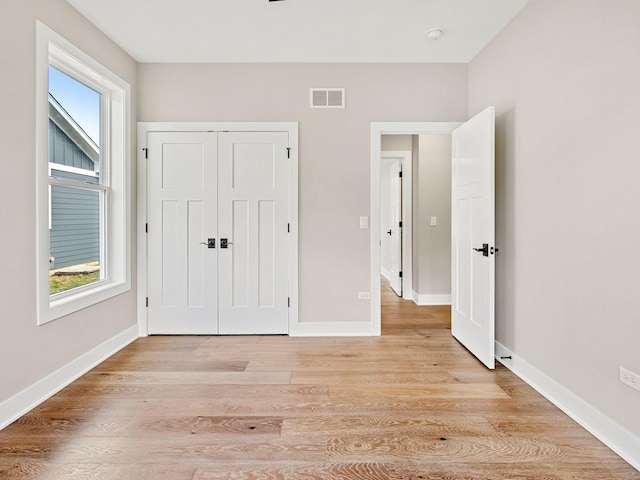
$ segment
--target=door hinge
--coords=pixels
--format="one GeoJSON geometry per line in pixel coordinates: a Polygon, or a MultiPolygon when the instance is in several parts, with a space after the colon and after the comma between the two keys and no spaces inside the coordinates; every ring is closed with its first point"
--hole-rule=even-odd
{"type": "Polygon", "coordinates": [[[290,223],[287,224],[287,230],[289,234],[290,232],[290,223]]]}
{"type": "Polygon", "coordinates": [[[288,307],[290,307],[290,297],[288,297],[288,307]]]}
{"type": "Polygon", "coordinates": [[[148,159],[148,148],[143,148],[143,149],[145,152],[145,159],[148,159]]]}
{"type": "Polygon", "coordinates": [[[145,233],[148,233],[148,223],[145,223],[145,233]]]}
{"type": "Polygon", "coordinates": [[[402,171],[399,171],[399,177],[402,178],[403,176],[403,175],[402,171]]]}
{"type": "Polygon", "coordinates": [[[149,305],[149,301],[148,297],[146,297],[145,306],[148,307],[149,305]]]}
{"type": "Polygon", "coordinates": [[[290,158],[290,154],[291,148],[289,147],[287,147],[287,158],[290,158]]]}
{"type": "Polygon", "coordinates": [[[399,273],[399,277],[402,278],[403,276],[403,274],[401,270],[399,273]]]}
{"type": "Polygon", "coordinates": [[[401,220],[399,223],[399,228],[402,228],[403,225],[401,220]]]}

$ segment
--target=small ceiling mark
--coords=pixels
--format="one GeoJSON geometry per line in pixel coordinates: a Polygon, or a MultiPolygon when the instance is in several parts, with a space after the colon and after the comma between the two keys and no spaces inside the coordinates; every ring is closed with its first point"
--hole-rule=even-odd
{"type": "Polygon", "coordinates": [[[440,29],[433,29],[429,31],[428,30],[427,37],[429,40],[436,40],[440,39],[443,33],[444,32],[440,29]]]}

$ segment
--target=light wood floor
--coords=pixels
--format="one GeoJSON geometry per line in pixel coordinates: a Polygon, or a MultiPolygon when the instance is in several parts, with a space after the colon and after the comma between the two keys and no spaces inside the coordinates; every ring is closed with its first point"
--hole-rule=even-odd
{"type": "Polygon", "coordinates": [[[152,337],[140,339],[13,424],[0,432],[0,479],[47,478],[208,480],[213,479],[496,479],[638,480],[640,474],[503,367],[489,372],[449,335],[450,315],[448,307],[419,307],[396,298],[385,284],[383,296],[383,337],[371,338],[205,337],[152,337]]]}

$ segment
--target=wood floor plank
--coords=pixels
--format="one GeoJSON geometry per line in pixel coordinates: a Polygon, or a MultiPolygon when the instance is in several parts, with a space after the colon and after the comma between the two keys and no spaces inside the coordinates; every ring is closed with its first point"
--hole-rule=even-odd
{"type": "Polygon", "coordinates": [[[63,464],[28,462],[29,461],[9,464],[0,464],[0,478],[4,480],[15,480],[19,479],[40,480],[73,479],[94,480],[192,480],[197,470],[197,465],[144,465],[139,463],[114,465],[110,464],[63,464]]]}
{"type": "Polygon", "coordinates": [[[568,416],[562,417],[553,414],[549,415],[530,414],[528,415],[511,415],[503,413],[489,415],[489,414],[483,416],[490,425],[498,432],[505,435],[536,437],[543,435],[551,437],[566,437],[575,436],[584,438],[589,436],[587,431],[568,416]]]}
{"type": "MultiPolygon", "coordinates": [[[[471,384],[486,383],[499,385],[500,373],[486,373],[491,371],[480,369],[470,371],[456,368],[435,367],[426,371],[419,370],[413,371],[372,371],[366,372],[350,370],[318,371],[299,371],[295,370],[291,372],[290,383],[295,384],[359,385],[418,385],[448,383],[458,384],[462,383],[471,384]]],[[[509,375],[513,374],[504,369],[509,375]]]]}
{"type": "Polygon", "coordinates": [[[582,467],[575,464],[528,462],[523,462],[506,464],[494,463],[457,462],[434,462],[418,463],[414,462],[400,463],[387,463],[390,480],[534,480],[624,480],[638,479],[630,465],[622,466],[617,462],[613,465],[603,465],[589,464],[582,467]]]}
{"type": "Polygon", "coordinates": [[[155,360],[136,359],[136,355],[121,359],[116,354],[93,369],[92,372],[128,371],[181,372],[209,372],[213,371],[230,372],[240,372],[245,371],[248,362],[244,361],[213,360],[197,359],[183,360],[178,358],[174,359],[168,359],[165,355],[161,355],[155,360]]]}
{"type": "Polygon", "coordinates": [[[199,415],[203,416],[222,415],[227,411],[228,398],[197,399],[167,398],[146,400],[142,399],[112,399],[101,397],[79,399],[56,395],[31,411],[33,415],[57,417],[57,416],[82,417],[110,416],[112,417],[177,416],[199,415]]]}
{"type": "Polygon", "coordinates": [[[439,384],[413,385],[409,386],[403,385],[390,385],[381,383],[377,385],[349,385],[331,386],[329,390],[330,397],[338,398],[342,397],[353,398],[361,397],[406,398],[428,398],[432,399],[445,398],[453,398],[461,399],[466,398],[489,399],[509,398],[508,394],[501,388],[494,384],[439,384]]]}
{"type": "Polygon", "coordinates": [[[386,465],[378,463],[344,463],[340,464],[320,463],[277,463],[269,462],[268,464],[260,463],[250,463],[219,465],[212,467],[200,467],[195,475],[193,480],[389,480],[389,472],[386,465]]]}
{"type": "MultiPolygon", "coordinates": [[[[355,372],[348,370],[330,372],[324,371],[293,371],[291,374],[290,383],[295,384],[319,384],[342,385],[371,385],[373,386],[381,384],[390,385],[421,385],[427,383],[459,383],[459,381],[452,375],[445,371],[429,372],[355,372]]],[[[486,381],[491,382],[488,378],[486,381]]]]}
{"type": "MultiPolygon", "coordinates": [[[[148,372],[98,371],[90,371],[74,383],[81,385],[101,385],[108,384],[119,385],[124,384],[149,385],[285,385],[291,383],[291,372],[287,371],[255,372],[224,372],[215,371],[193,372],[148,372]]],[[[301,383],[314,384],[325,382],[297,382],[301,383]]]]}
{"type": "Polygon", "coordinates": [[[423,437],[396,435],[381,436],[362,435],[331,438],[328,443],[328,452],[332,459],[357,462],[369,458],[375,458],[384,462],[392,462],[398,459],[411,461],[436,462],[456,458],[462,462],[485,463],[552,462],[566,462],[569,457],[562,449],[553,443],[544,440],[507,437],[475,437],[469,438],[451,437],[423,437]]]}
{"type": "Polygon", "coordinates": [[[276,397],[262,397],[259,403],[251,399],[232,398],[228,400],[226,410],[228,414],[239,415],[258,415],[262,416],[275,415],[299,416],[312,415],[332,415],[365,413],[369,412],[376,415],[388,412],[394,412],[402,416],[410,415],[415,412],[442,414],[464,414],[470,412],[481,414],[520,413],[524,415],[542,411],[554,412],[556,408],[545,402],[540,404],[530,402],[525,404],[515,404],[510,398],[504,399],[474,399],[442,398],[398,399],[381,396],[357,398],[336,398],[330,397],[314,399],[299,396],[290,398],[276,397]]]}
{"type": "MultiPolygon", "coordinates": [[[[189,399],[213,399],[220,398],[220,385],[210,385],[204,384],[188,385],[184,384],[166,385],[149,384],[143,385],[132,383],[90,385],[78,383],[73,385],[56,395],[60,401],[81,397],[89,399],[96,397],[109,400],[132,399],[161,400],[169,398],[178,399],[182,401],[189,399]]],[[[328,393],[328,385],[254,384],[240,384],[238,385],[224,385],[224,398],[230,398],[237,397],[244,398],[248,397],[252,398],[265,396],[292,395],[303,395],[316,396],[328,393]]]]}
{"type": "Polygon", "coordinates": [[[399,359],[380,361],[375,359],[356,362],[352,361],[324,359],[298,359],[287,362],[272,360],[253,360],[248,363],[245,371],[275,371],[280,370],[284,367],[290,370],[301,371],[337,371],[354,370],[358,372],[389,372],[398,371],[403,369],[421,371],[435,371],[439,369],[455,366],[466,365],[472,368],[477,366],[477,360],[462,357],[458,360],[450,358],[440,359],[429,359],[410,361],[399,359]]]}
{"type": "Polygon", "coordinates": [[[0,458],[4,463],[8,460],[17,462],[26,461],[40,463],[44,462],[58,464],[132,464],[136,463],[153,465],[172,464],[185,464],[255,460],[260,461],[287,461],[328,462],[326,438],[308,436],[303,439],[293,437],[237,435],[233,438],[209,438],[201,439],[196,435],[191,438],[176,437],[169,441],[165,438],[147,437],[142,441],[136,438],[88,437],[74,437],[63,441],[50,437],[42,439],[17,438],[9,445],[0,445],[0,458]]]}
{"type": "Polygon", "coordinates": [[[496,435],[498,432],[485,417],[474,415],[439,415],[404,417],[393,415],[350,415],[338,415],[334,416],[284,418],[280,432],[284,436],[305,436],[311,431],[318,435],[325,435],[329,438],[336,435],[364,434],[373,435],[411,435],[418,436],[447,437],[454,436],[463,437],[496,435]]]}
{"type": "Polygon", "coordinates": [[[36,435],[42,438],[49,436],[65,439],[71,436],[135,438],[143,438],[150,435],[170,437],[169,441],[174,438],[195,435],[204,436],[263,435],[280,435],[283,417],[260,417],[204,416],[182,417],[117,417],[111,416],[107,419],[84,417],[74,418],[66,416],[62,417],[53,417],[26,415],[8,427],[5,433],[16,439],[29,438],[36,435]]]}

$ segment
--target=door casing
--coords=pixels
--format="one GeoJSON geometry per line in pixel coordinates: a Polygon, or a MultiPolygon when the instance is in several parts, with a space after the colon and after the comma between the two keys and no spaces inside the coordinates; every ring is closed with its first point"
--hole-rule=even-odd
{"type": "Polygon", "coordinates": [[[222,131],[245,132],[289,132],[290,173],[289,195],[290,199],[290,238],[289,261],[289,336],[298,336],[299,328],[298,305],[298,165],[298,122],[138,122],[137,127],[137,292],[137,315],[139,336],[148,336],[147,297],[147,240],[146,236],[147,216],[147,135],[152,132],[201,132],[222,131]]]}

